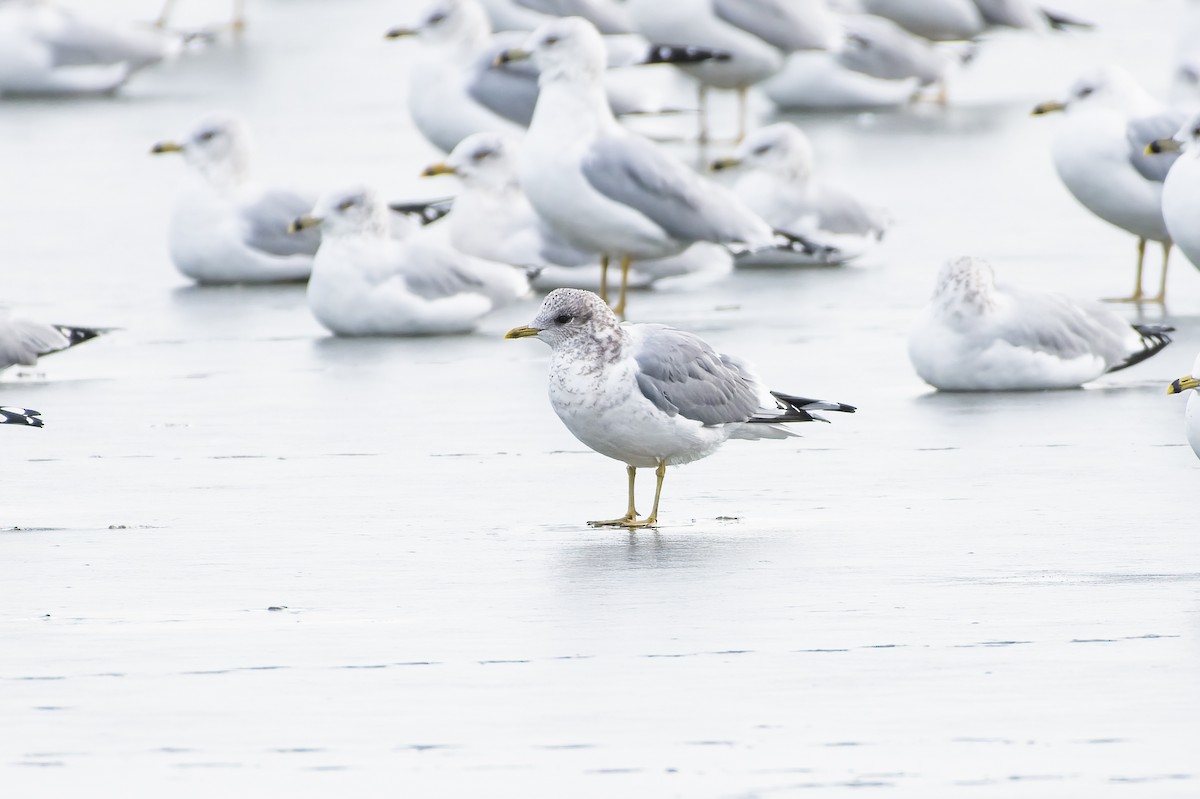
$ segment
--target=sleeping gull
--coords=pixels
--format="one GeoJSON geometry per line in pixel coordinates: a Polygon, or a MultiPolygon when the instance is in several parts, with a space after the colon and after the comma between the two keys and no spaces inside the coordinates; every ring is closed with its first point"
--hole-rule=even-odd
{"type": "Polygon", "coordinates": [[[44,425],[39,412],[34,410],[8,406],[0,406],[0,424],[11,424],[35,427],[43,427],[44,425]]]}
{"type": "MultiPolygon", "coordinates": [[[[461,251],[486,260],[538,268],[532,283],[541,290],[561,287],[594,288],[600,285],[600,267],[596,253],[577,248],[543,221],[521,189],[517,175],[518,140],[500,133],[478,133],[463,139],[444,162],[429,166],[422,175],[454,174],[463,184],[447,219],[452,244],[461,251]]],[[[726,248],[700,241],[678,255],[632,263],[629,287],[644,288],[663,278],[702,273],[715,278],[732,270],[732,258],[726,248]]]]}
{"type": "Polygon", "coordinates": [[[154,154],[179,153],[200,178],[176,200],[171,217],[167,239],[171,259],[180,272],[202,284],[296,281],[307,279],[321,237],[316,230],[295,236],[287,235],[287,224],[313,207],[313,199],[289,189],[259,186],[252,172],[253,150],[249,129],[242,120],[227,114],[213,114],[200,119],[182,141],[161,141],[151,149],[154,154]]]}
{"type": "Polygon", "coordinates": [[[67,349],[90,340],[110,331],[102,328],[87,328],[45,323],[0,314],[0,371],[13,365],[36,366],[39,357],[67,349]]]}
{"type": "Polygon", "coordinates": [[[418,233],[401,242],[391,238],[387,207],[372,189],[359,187],[324,195],[311,212],[292,221],[291,230],[298,232],[320,226],[324,233],[307,288],[308,305],[319,322],[339,336],[429,335],[471,331],[482,316],[528,293],[528,283],[523,273],[514,267],[481,261],[425,239],[418,233]]]}
{"type": "Polygon", "coordinates": [[[910,359],[920,378],[936,388],[948,391],[997,391],[1075,388],[1106,373],[1121,370],[1149,358],[1169,345],[1171,328],[1157,325],[1131,325],[1105,307],[1078,304],[1063,296],[996,286],[992,267],[981,259],[967,257],[948,262],[940,273],[932,299],[912,331],[908,344],[910,359]]]}
{"type": "Polygon", "coordinates": [[[0,94],[99,94],[115,92],[139,71],[178,54],[182,48],[182,39],[177,36],[121,26],[40,0],[2,0],[0,4],[0,94]]]}
{"type": "Polygon", "coordinates": [[[1190,373],[1175,380],[1168,387],[1167,394],[1178,394],[1190,390],[1185,411],[1185,432],[1188,442],[1196,455],[1200,458],[1200,356],[1195,362],[1190,373]]]}
{"type": "Polygon", "coordinates": [[[699,82],[700,118],[700,139],[707,141],[706,94],[708,87],[737,91],[739,98],[738,141],[747,131],[747,89],[783,69],[787,54],[798,51],[829,49],[838,39],[837,19],[822,0],[628,0],[628,10],[639,31],[650,40],[671,43],[691,43],[728,52],[731,57],[724,61],[710,61],[680,67],[699,82]]]}
{"type": "Polygon", "coordinates": [[[712,454],[728,439],[785,438],[793,434],[781,425],[788,422],[826,421],[816,411],[855,412],[852,406],[767,391],[747,362],[717,352],[696,335],[657,324],[620,324],[610,308],[594,293],[572,289],[559,289],[548,294],[531,325],[511,329],[504,338],[538,337],[552,348],[549,375],[549,397],[554,410],[572,434],[591,449],[626,464],[628,477],[628,504],[626,513],[618,519],[588,522],[594,526],[648,527],[656,525],[665,467],[688,463],[712,454]],[[657,483],[654,504],[649,516],[639,520],[633,499],[636,468],[656,468],[657,483]]]}
{"type": "Polygon", "coordinates": [[[754,131],[738,147],[733,156],[716,160],[712,165],[713,170],[735,169],[738,177],[733,189],[748,207],[776,229],[805,234],[819,233],[836,246],[841,260],[861,254],[882,237],[888,226],[888,216],[881,210],[815,177],[813,148],[807,136],[792,123],[781,122],[754,131]]]}
{"type": "Polygon", "coordinates": [[[1200,115],[1189,120],[1173,137],[1156,140],[1148,145],[1147,152],[1169,159],[1172,152],[1178,156],[1171,167],[1164,182],[1162,192],[1162,214],[1171,239],[1194,265],[1200,265],[1200,227],[1197,223],[1200,218],[1200,115]]]}
{"type": "MultiPolygon", "coordinates": [[[[487,131],[518,133],[532,118],[538,95],[537,70],[530,63],[497,63],[497,55],[524,42],[526,34],[513,32],[493,34],[486,13],[478,0],[435,0],[422,10],[415,25],[392,28],[386,38],[416,37],[422,46],[409,71],[408,107],[415,126],[430,143],[447,153],[469,134],[487,131]]],[[[721,54],[706,48],[650,45],[639,37],[605,38],[606,63],[609,67],[702,60],[721,54]]],[[[606,71],[606,91],[616,114],[658,113],[664,110],[662,100],[640,86],[631,87],[612,79],[606,71]]]]}
{"type": "Polygon", "coordinates": [[[1172,242],[1162,214],[1163,182],[1175,158],[1150,155],[1144,149],[1153,141],[1174,134],[1186,117],[1181,110],[1167,109],[1147,94],[1125,70],[1110,65],[1085,74],[1072,85],[1066,100],[1041,103],[1032,111],[1036,115],[1067,110],[1068,118],[1055,137],[1052,148],[1053,162],[1062,182],[1080,203],[1100,218],[1139,237],[1136,278],[1134,293],[1121,301],[1162,303],[1165,298],[1166,273],[1172,242]],[[1158,295],[1146,299],[1141,288],[1146,241],[1163,243],[1163,266],[1158,295]]]}
{"type": "Polygon", "coordinates": [[[600,78],[604,68],[604,50],[600,35],[591,24],[576,17],[546,23],[531,35],[523,49],[506,51],[507,60],[534,59],[540,70],[540,97],[520,158],[519,179],[537,213],[576,247],[601,255],[602,269],[612,257],[621,260],[621,292],[615,311],[624,314],[628,270],[633,260],[659,258],[678,253],[697,241],[744,246],[756,251],[779,247],[821,253],[823,248],[795,235],[777,233],[727,190],[703,178],[659,147],[619,125],[608,106],[600,78]]]}

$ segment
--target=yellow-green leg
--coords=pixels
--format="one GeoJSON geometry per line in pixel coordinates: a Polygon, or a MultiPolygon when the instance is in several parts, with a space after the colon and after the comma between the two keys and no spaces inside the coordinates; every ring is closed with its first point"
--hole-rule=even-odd
{"type": "Polygon", "coordinates": [[[627,465],[628,485],[628,503],[626,515],[617,519],[594,521],[589,521],[588,524],[593,527],[606,526],[627,526],[636,521],[637,513],[635,506],[635,497],[634,490],[636,475],[636,467],[627,465]]]}
{"type": "Polygon", "coordinates": [[[1168,240],[1162,243],[1163,249],[1162,271],[1158,293],[1152,298],[1150,298],[1147,302],[1159,304],[1165,304],[1165,294],[1170,254],[1173,246],[1172,241],[1168,240]]]}
{"type": "Polygon", "coordinates": [[[660,461],[656,471],[657,482],[654,502],[651,513],[647,518],[640,520],[633,519],[621,525],[628,528],[639,528],[656,526],[662,487],[666,471],[666,466],[665,461],[660,461]]]}
{"type": "Polygon", "coordinates": [[[154,24],[156,28],[162,29],[166,27],[173,12],[176,0],[166,0],[160,14],[154,24]]]}
{"type": "Polygon", "coordinates": [[[617,303],[613,308],[614,313],[619,317],[624,318],[626,309],[626,305],[629,273],[632,261],[630,256],[626,255],[621,257],[621,279],[619,291],[619,298],[617,303]]]}
{"type": "Polygon", "coordinates": [[[608,299],[607,293],[608,279],[609,257],[606,253],[600,256],[600,265],[601,269],[600,276],[599,295],[603,301],[607,303],[608,299]]]}
{"type": "Polygon", "coordinates": [[[707,87],[702,83],[698,83],[698,120],[699,124],[698,143],[702,148],[708,144],[709,140],[709,136],[707,106],[707,87]]]}
{"type": "Polygon", "coordinates": [[[244,32],[246,23],[245,16],[244,0],[233,0],[233,13],[230,27],[233,32],[238,35],[244,32]]]}
{"type": "Polygon", "coordinates": [[[747,87],[744,86],[737,88],[739,108],[739,125],[736,143],[740,144],[744,139],[747,132],[748,124],[748,91],[747,87]]]}
{"type": "Polygon", "coordinates": [[[1108,299],[1109,302],[1143,302],[1143,296],[1142,283],[1145,253],[1147,243],[1147,239],[1139,236],[1137,248],[1138,253],[1136,270],[1135,287],[1133,294],[1129,297],[1108,299]]]}

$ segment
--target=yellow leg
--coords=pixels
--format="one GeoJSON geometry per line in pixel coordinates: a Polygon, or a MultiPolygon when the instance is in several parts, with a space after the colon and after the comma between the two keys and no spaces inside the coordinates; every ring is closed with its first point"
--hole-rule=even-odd
{"type": "Polygon", "coordinates": [[[613,308],[614,313],[619,317],[623,319],[625,315],[628,283],[628,279],[631,263],[631,257],[627,255],[621,257],[621,278],[618,303],[613,308]]]}
{"type": "Polygon", "coordinates": [[[1135,288],[1133,293],[1130,297],[1106,299],[1109,302],[1143,302],[1142,282],[1145,253],[1147,240],[1139,236],[1137,248],[1138,252],[1135,288]]]}
{"type": "Polygon", "coordinates": [[[1147,301],[1148,302],[1165,305],[1165,294],[1170,254],[1172,249],[1173,243],[1169,240],[1162,243],[1163,249],[1162,272],[1161,274],[1159,290],[1156,296],[1147,301]]]}
{"type": "Polygon", "coordinates": [[[739,125],[736,143],[740,144],[744,139],[747,132],[748,122],[748,90],[745,86],[737,88],[739,108],[739,125]]]}
{"type": "Polygon", "coordinates": [[[603,301],[607,303],[608,299],[607,295],[609,258],[608,254],[602,254],[600,258],[600,263],[601,271],[600,278],[599,295],[603,301]]]}
{"type": "Polygon", "coordinates": [[[154,24],[154,27],[162,29],[166,27],[173,12],[177,0],[166,0],[160,14],[154,24]]]}
{"type": "Polygon", "coordinates": [[[698,119],[699,125],[698,142],[701,147],[707,145],[709,138],[707,107],[707,87],[702,83],[698,85],[698,119]]]}
{"type": "Polygon", "coordinates": [[[245,15],[244,0],[233,0],[233,12],[231,22],[231,30],[236,34],[241,34],[245,29],[246,22],[245,15]]]}
{"type": "Polygon", "coordinates": [[[628,483],[628,503],[626,515],[618,519],[595,521],[589,521],[588,524],[593,527],[606,526],[627,526],[636,521],[637,513],[635,506],[635,501],[634,488],[636,476],[636,467],[627,465],[628,483]]]}
{"type": "Polygon", "coordinates": [[[666,465],[664,461],[660,461],[656,471],[657,482],[654,502],[651,513],[647,518],[640,520],[632,520],[625,523],[622,526],[629,528],[653,527],[657,525],[657,517],[662,488],[663,483],[666,471],[666,465]]]}

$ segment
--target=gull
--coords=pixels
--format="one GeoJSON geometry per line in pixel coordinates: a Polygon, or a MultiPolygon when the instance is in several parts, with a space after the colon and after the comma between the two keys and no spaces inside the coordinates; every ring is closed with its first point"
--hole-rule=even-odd
{"type": "Polygon", "coordinates": [[[1192,118],[1171,137],[1153,141],[1145,148],[1148,153],[1169,159],[1172,154],[1178,156],[1170,167],[1162,188],[1162,214],[1171,239],[1194,265],[1200,264],[1200,226],[1196,225],[1200,214],[1200,115],[1192,118]]]}
{"type": "Polygon", "coordinates": [[[150,151],[155,154],[179,153],[200,179],[178,197],[171,215],[167,243],[172,261],[181,273],[201,284],[254,283],[304,280],[308,277],[321,236],[314,230],[290,237],[287,232],[288,223],[312,208],[313,199],[290,189],[262,186],[253,179],[253,146],[249,129],[241,119],[228,114],[211,114],[197,121],[183,140],[158,142],[150,151]]]}
{"type": "MultiPolygon", "coordinates": [[[[529,64],[497,61],[497,56],[525,40],[525,33],[493,34],[487,14],[478,0],[435,0],[424,8],[415,25],[391,28],[385,36],[390,39],[416,37],[422,46],[409,71],[408,107],[415,126],[430,143],[447,153],[472,132],[497,131],[517,134],[530,123],[538,96],[537,71],[529,64]]],[[[608,67],[695,61],[722,55],[704,48],[649,45],[639,37],[605,38],[608,67]]],[[[639,88],[612,82],[605,84],[609,99],[618,115],[664,112],[662,101],[639,88]]]]}
{"type": "Polygon", "coordinates": [[[939,86],[937,101],[945,105],[947,93],[946,85],[949,72],[955,63],[967,63],[974,55],[974,47],[962,48],[953,58],[943,49],[939,49],[926,39],[909,32],[891,20],[871,14],[842,16],[845,36],[833,51],[838,62],[848,69],[883,80],[907,82],[914,79],[919,89],[933,85],[939,86]]]}
{"type": "Polygon", "coordinates": [[[1103,306],[1079,304],[1064,296],[997,286],[991,266],[982,259],[967,257],[950,261],[941,269],[932,300],[919,318],[910,335],[908,345],[909,357],[918,375],[931,386],[944,391],[1001,391],[1075,388],[1102,375],[1132,366],[1158,353],[1170,343],[1171,327],[1156,325],[1131,325],[1103,306]]]}
{"type": "Polygon", "coordinates": [[[825,50],[834,45],[838,36],[837,19],[821,0],[630,0],[627,8],[639,31],[650,40],[672,43],[687,42],[728,52],[731,57],[723,61],[709,61],[680,67],[699,82],[701,142],[707,141],[706,100],[708,88],[737,90],[739,99],[738,141],[747,131],[747,89],[782,70],[788,53],[807,50],[825,50]]]}
{"type": "Polygon", "coordinates": [[[11,424],[35,427],[43,427],[44,425],[39,412],[34,410],[8,406],[0,406],[0,424],[11,424]]]}
{"type": "Polygon", "coordinates": [[[320,226],[323,234],[307,287],[307,301],[317,321],[339,336],[431,335],[471,331],[482,316],[529,293],[527,278],[516,268],[475,259],[416,234],[401,242],[391,238],[387,207],[371,188],[356,187],[322,196],[311,212],[294,220],[290,227],[295,233],[320,226]]]}
{"type": "Polygon", "coordinates": [[[540,216],[576,247],[601,255],[602,272],[611,258],[620,259],[622,276],[620,297],[614,310],[624,314],[628,273],[633,260],[659,258],[679,253],[698,240],[762,250],[778,247],[823,253],[823,249],[799,236],[777,233],[727,190],[707,180],[647,140],[619,126],[606,101],[601,78],[604,67],[604,51],[600,35],[591,24],[577,17],[548,22],[533,33],[522,49],[506,51],[505,60],[534,59],[540,71],[540,94],[535,114],[524,143],[519,166],[520,183],[540,216]]]}
{"type": "Polygon", "coordinates": [[[610,308],[594,293],[573,289],[559,289],[548,294],[531,325],[511,329],[504,338],[538,337],[552,348],[549,372],[549,397],[553,409],[571,433],[592,450],[626,464],[628,480],[627,512],[617,519],[588,522],[593,526],[649,527],[657,524],[662,485],[667,466],[689,463],[712,454],[728,439],[784,438],[795,435],[781,425],[790,422],[826,421],[816,411],[855,412],[854,406],[768,391],[747,362],[718,352],[694,334],[656,324],[620,324],[610,308]],[[637,468],[655,468],[657,481],[653,507],[648,517],[639,520],[633,497],[637,468]]]}
{"type": "Polygon", "coordinates": [[[1071,28],[1091,28],[1090,24],[1046,9],[1024,0],[860,0],[859,4],[863,11],[888,18],[915,34],[932,41],[958,41],[974,39],[993,27],[1003,27],[1039,31],[1048,27],[1060,30],[1071,28]]]}
{"type": "Polygon", "coordinates": [[[103,94],[115,92],[139,71],[175,56],[182,50],[182,39],[176,36],[124,27],[40,0],[0,0],[0,94],[103,94]]]}
{"type": "Polygon", "coordinates": [[[1168,386],[1167,394],[1179,394],[1190,390],[1185,411],[1185,432],[1188,442],[1196,456],[1200,458],[1200,357],[1198,357],[1189,373],[1175,380],[1168,386]]]}
{"type": "Polygon", "coordinates": [[[814,153],[808,137],[792,123],[781,122],[755,130],[739,145],[733,156],[716,160],[710,165],[713,170],[736,170],[737,176],[734,191],[748,207],[776,229],[799,234],[834,234],[823,238],[836,244],[840,261],[864,252],[872,241],[880,240],[889,226],[887,215],[881,210],[814,176],[814,153]]]}
{"type": "MultiPolygon", "coordinates": [[[[452,245],[465,253],[491,261],[538,267],[532,281],[535,287],[545,289],[563,287],[587,288],[600,286],[600,267],[596,253],[577,248],[543,221],[522,190],[516,173],[520,141],[500,133],[478,133],[463,139],[444,162],[431,165],[421,173],[425,176],[455,174],[463,185],[447,217],[452,245]]],[[[636,262],[631,267],[628,285],[641,289],[661,279],[702,272],[715,276],[731,271],[732,259],[727,249],[700,241],[677,256],[636,262]]]]}
{"type": "Polygon", "coordinates": [[[1040,103],[1032,112],[1037,115],[1066,110],[1069,118],[1059,130],[1052,145],[1052,157],[1058,175],[1071,194],[1092,213],[1138,237],[1135,288],[1131,296],[1116,301],[1163,303],[1165,298],[1166,274],[1172,241],[1162,214],[1163,182],[1175,158],[1145,154],[1147,144],[1175,133],[1186,117],[1181,110],[1165,108],[1146,93],[1126,71],[1111,64],[1083,75],[1072,85],[1065,100],[1040,103]],[[1163,266],[1158,295],[1147,299],[1143,294],[1142,279],[1146,241],[1160,242],[1163,247],[1163,266]]]}
{"type": "Polygon", "coordinates": [[[45,323],[2,314],[0,318],[0,370],[16,365],[35,366],[39,357],[67,349],[90,340],[111,330],[102,328],[89,328],[45,323]]]}

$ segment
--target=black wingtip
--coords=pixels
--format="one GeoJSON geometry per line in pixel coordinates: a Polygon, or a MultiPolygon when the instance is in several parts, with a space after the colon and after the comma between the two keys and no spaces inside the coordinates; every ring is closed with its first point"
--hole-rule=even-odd
{"type": "Polygon", "coordinates": [[[647,64],[694,64],[712,60],[722,62],[729,61],[732,57],[730,52],[714,48],[689,45],[675,45],[652,43],[642,63],[647,64]]]}
{"type": "Polygon", "coordinates": [[[1041,9],[1041,13],[1052,29],[1062,32],[1072,30],[1070,29],[1092,30],[1096,27],[1094,23],[1073,18],[1048,9],[1041,9]]]}
{"type": "Polygon", "coordinates": [[[851,413],[856,412],[857,407],[843,403],[795,396],[773,391],[770,394],[777,400],[781,414],[767,415],[750,419],[751,423],[776,423],[820,421],[828,423],[829,420],[819,415],[816,411],[825,411],[851,413]]]}
{"type": "Polygon", "coordinates": [[[416,218],[423,225],[427,225],[444,217],[452,210],[454,198],[450,197],[427,201],[406,203],[402,202],[389,203],[389,209],[393,212],[416,218]]]}
{"type": "Polygon", "coordinates": [[[101,335],[111,332],[113,328],[87,328],[62,325],[54,325],[55,329],[57,330],[69,340],[66,348],[72,347],[93,339],[101,335]]]}
{"type": "Polygon", "coordinates": [[[1150,358],[1164,349],[1173,341],[1168,334],[1175,331],[1174,326],[1155,324],[1133,324],[1133,329],[1141,336],[1142,349],[1132,354],[1124,361],[1109,369],[1109,373],[1119,371],[1135,365],[1150,358]]]}
{"type": "Polygon", "coordinates": [[[0,424],[14,424],[40,428],[44,426],[43,422],[38,411],[30,409],[11,407],[0,407],[0,424]]]}

